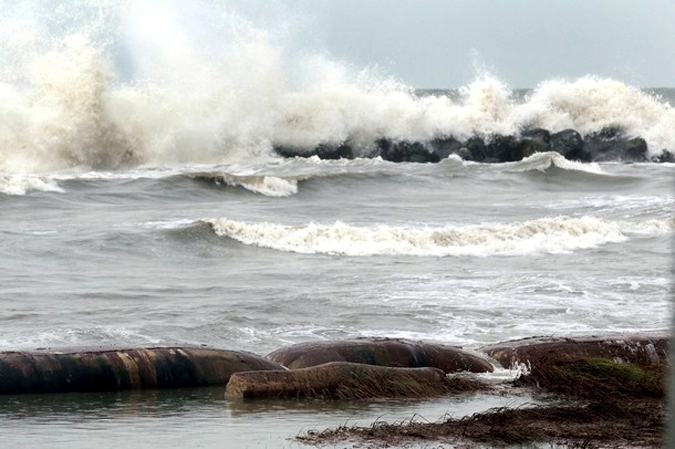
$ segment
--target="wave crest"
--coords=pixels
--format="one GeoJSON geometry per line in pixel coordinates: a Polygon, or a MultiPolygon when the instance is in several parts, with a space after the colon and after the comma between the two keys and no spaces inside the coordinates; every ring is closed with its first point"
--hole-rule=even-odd
{"type": "Polygon", "coordinates": [[[47,177],[31,175],[0,175],[0,193],[8,195],[23,195],[32,190],[48,192],[64,192],[64,190],[59,186],[55,180],[47,177]]]}
{"type": "Polygon", "coordinates": [[[575,171],[600,175],[605,173],[597,163],[583,163],[566,159],[565,157],[555,152],[546,152],[542,153],[536,153],[518,162],[514,163],[514,167],[510,169],[511,171],[524,172],[537,170],[542,172],[554,167],[568,171],[575,171]]]}
{"type": "Polygon", "coordinates": [[[312,223],[299,226],[289,226],[271,223],[249,223],[222,218],[206,220],[218,236],[230,238],[244,244],[288,252],[353,256],[396,255],[423,256],[474,256],[485,257],[499,255],[507,256],[540,253],[565,253],[582,249],[594,248],[604,244],[626,240],[625,232],[631,232],[638,228],[645,232],[661,232],[665,229],[672,229],[671,225],[649,223],[645,226],[633,225],[588,216],[580,217],[567,217],[563,216],[506,224],[497,223],[477,226],[432,228],[397,227],[393,226],[359,227],[339,222],[329,225],[312,223]]]}
{"type": "Polygon", "coordinates": [[[284,197],[296,194],[298,190],[298,180],[291,178],[285,178],[273,176],[246,176],[229,174],[201,173],[192,173],[187,176],[196,179],[204,179],[213,182],[217,185],[224,184],[233,187],[241,187],[249,191],[271,197],[284,197]]]}

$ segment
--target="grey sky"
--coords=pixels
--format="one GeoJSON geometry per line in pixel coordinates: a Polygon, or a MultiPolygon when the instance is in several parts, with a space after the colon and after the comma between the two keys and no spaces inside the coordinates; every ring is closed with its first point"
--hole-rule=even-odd
{"type": "Polygon", "coordinates": [[[284,0],[284,9],[303,18],[294,39],[359,68],[376,65],[413,87],[460,87],[475,78],[479,70],[485,69],[512,87],[532,87],[552,77],[572,79],[589,74],[611,77],[634,85],[646,87],[675,87],[675,0],[393,0],[284,0]]]}

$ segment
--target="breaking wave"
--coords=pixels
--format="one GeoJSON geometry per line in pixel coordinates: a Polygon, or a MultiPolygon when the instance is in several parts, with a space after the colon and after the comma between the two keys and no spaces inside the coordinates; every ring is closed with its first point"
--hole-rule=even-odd
{"type": "Polygon", "coordinates": [[[499,255],[508,256],[541,253],[568,253],[576,250],[594,248],[608,243],[625,241],[628,233],[657,233],[672,232],[675,228],[673,220],[661,222],[652,220],[641,224],[624,223],[586,216],[577,218],[561,216],[514,223],[497,223],[473,226],[430,228],[392,226],[360,227],[338,222],[331,225],[312,223],[306,225],[292,226],[269,223],[248,223],[224,218],[205,220],[218,236],[232,239],[244,244],[288,252],[353,256],[398,255],[443,257],[448,256],[474,256],[485,257],[499,255]]]}
{"type": "Polygon", "coordinates": [[[30,191],[59,192],[63,192],[63,189],[57,184],[56,180],[44,176],[28,175],[0,175],[0,193],[8,195],[24,195],[30,191]]]}
{"type": "MultiPolygon", "coordinates": [[[[277,157],[271,148],[283,146],[309,150],[321,144],[347,143],[365,148],[379,138],[425,142],[441,136],[464,138],[497,134],[516,135],[524,128],[541,127],[556,132],[570,127],[585,135],[610,127],[621,129],[626,136],[643,136],[653,157],[664,150],[675,151],[675,110],[667,100],[616,80],[590,76],[574,80],[550,80],[541,83],[523,97],[489,74],[456,91],[427,95],[368,69],[357,73],[324,56],[291,52],[284,46],[285,36],[277,30],[262,27],[224,6],[199,1],[177,8],[173,2],[81,2],[21,1],[4,6],[0,26],[0,172],[31,173],[76,168],[102,170],[143,165],[220,164],[236,161],[262,161],[277,157]]],[[[262,190],[281,191],[272,179],[253,182],[262,190]]]]}
{"type": "Polygon", "coordinates": [[[260,194],[271,197],[284,197],[296,194],[298,190],[298,180],[291,178],[285,178],[273,176],[244,176],[222,173],[223,174],[211,173],[195,173],[187,175],[192,178],[205,180],[213,183],[216,185],[225,185],[233,187],[241,187],[251,192],[260,194]]]}
{"type": "Polygon", "coordinates": [[[583,163],[566,159],[565,157],[555,152],[545,152],[543,153],[537,153],[513,164],[513,168],[509,171],[524,172],[537,170],[543,172],[553,167],[568,171],[575,171],[593,174],[604,174],[602,168],[596,163],[583,163]]]}

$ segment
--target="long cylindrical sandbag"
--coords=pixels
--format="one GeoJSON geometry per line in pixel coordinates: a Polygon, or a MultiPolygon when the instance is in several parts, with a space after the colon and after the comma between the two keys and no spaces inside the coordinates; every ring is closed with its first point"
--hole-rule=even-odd
{"type": "Polygon", "coordinates": [[[619,334],[615,335],[591,336],[583,336],[571,338],[559,337],[534,337],[498,343],[481,348],[482,351],[494,358],[503,366],[508,368],[517,363],[529,363],[533,365],[546,358],[575,357],[588,357],[612,359],[631,363],[644,362],[654,362],[667,360],[669,337],[665,335],[640,335],[619,334]]]}
{"type": "Polygon", "coordinates": [[[395,367],[431,367],[438,368],[447,373],[451,373],[463,371],[476,372],[492,372],[494,368],[492,364],[484,354],[454,346],[398,339],[380,338],[363,338],[354,340],[338,341],[328,341],[301,343],[277,350],[267,355],[268,359],[281,364],[290,369],[303,368],[336,361],[395,367]]]}
{"type": "Polygon", "coordinates": [[[342,362],[330,362],[319,366],[283,371],[261,371],[245,372],[233,374],[226,388],[226,398],[285,398],[312,397],[336,399],[357,399],[379,397],[427,397],[438,396],[448,392],[448,380],[442,370],[430,367],[413,368],[388,367],[342,362]]]}
{"type": "Polygon", "coordinates": [[[138,389],[191,387],[227,384],[232,374],[240,371],[285,369],[280,365],[252,353],[197,347],[157,347],[153,348],[52,351],[48,350],[0,352],[0,394],[42,393],[84,391],[108,391],[138,389]]]}

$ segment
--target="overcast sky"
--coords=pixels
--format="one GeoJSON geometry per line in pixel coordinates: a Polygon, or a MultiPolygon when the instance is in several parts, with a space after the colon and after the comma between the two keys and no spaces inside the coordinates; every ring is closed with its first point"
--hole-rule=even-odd
{"type": "Polygon", "coordinates": [[[589,74],[611,77],[641,87],[675,87],[675,0],[282,0],[285,9],[301,18],[295,38],[357,68],[377,65],[409,85],[420,88],[442,88],[463,86],[475,78],[479,70],[487,70],[513,88],[532,87],[549,78],[573,79],[589,74]]]}

